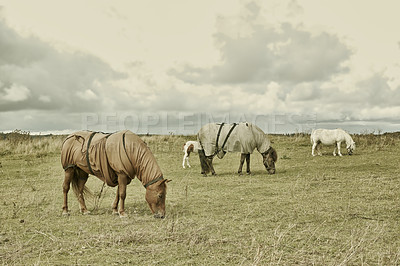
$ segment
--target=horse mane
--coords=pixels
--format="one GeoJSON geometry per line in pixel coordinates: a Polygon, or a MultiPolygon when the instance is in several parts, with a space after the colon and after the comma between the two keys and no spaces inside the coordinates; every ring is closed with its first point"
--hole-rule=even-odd
{"type": "Polygon", "coordinates": [[[278,155],[275,149],[271,147],[270,146],[271,151],[270,149],[270,154],[272,157],[275,163],[276,161],[277,163],[278,157],[278,155]]]}

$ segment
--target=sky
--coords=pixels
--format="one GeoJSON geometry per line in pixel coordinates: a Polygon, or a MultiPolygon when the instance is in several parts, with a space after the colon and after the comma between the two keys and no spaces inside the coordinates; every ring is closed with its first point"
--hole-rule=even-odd
{"type": "Polygon", "coordinates": [[[400,2],[396,0],[373,1],[351,0],[322,1],[308,0],[275,0],[263,1],[241,0],[188,0],[150,1],[124,0],[108,1],[0,0],[0,133],[18,129],[35,133],[68,133],[83,129],[111,132],[126,129],[139,133],[176,134],[196,134],[201,125],[210,122],[253,122],[269,133],[309,132],[315,128],[342,128],[352,133],[400,131],[400,35],[398,31],[400,2]]]}

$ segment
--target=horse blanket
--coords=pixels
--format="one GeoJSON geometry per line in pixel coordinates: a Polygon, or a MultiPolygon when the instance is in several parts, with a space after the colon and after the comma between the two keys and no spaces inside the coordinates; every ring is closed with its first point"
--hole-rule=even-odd
{"type": "Polygon", "coordinates": [[[143,185],[163,175],[152,153],[147,145],[135,134],[127,130],[111,134],[107,134],[99,132],[81,131],[72,134],[67,137],[62,146],[61,161],[64,171],[70,167],[77,167],[88,173],[96,176],[105,182],[110,186],[118,186],[118,174],[124,174],[132,180],[136,175],[143,185]]]}
{"type": "Polygon", "coordinates": [[[197,138],[201,146],[204,150],[206,156],[211,156],[216,154],[220,159],[223,158],[226,152],[239,152],[249,154],[253,152],[255,148],[261,153],[266,152],[270,147],[270,142],[266,134],[257,126],[251,123],[245,122],[236,124],[212,123],[204,125],[197,134],[197,138]]]}

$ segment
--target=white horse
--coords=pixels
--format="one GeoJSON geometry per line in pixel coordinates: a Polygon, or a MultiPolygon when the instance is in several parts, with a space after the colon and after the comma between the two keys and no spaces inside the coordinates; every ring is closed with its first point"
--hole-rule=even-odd
{"type": "Polygon", "coordinates": [[[182,167],[185,168],[185,160],[189,168],[191,167],[189,163],[189,157],[191,152],[196,153],[198,153],[198,149],[200,148],[199,142],[195,141],[187,141],[183,147],[183,152],[185,153],[183,158],[182,167]]]}
{"type": "Polygon", "coordinates": [[[326,129],[317,129],[312,131],[311,136],[311,141],[313,145],[312,148],[312,156],[315,156],[315,148],[317,148],[318,155],[322,155],[318,147],[321,143],[325,145],[329,145],[336,144],[335,149],[334,147],[333,155],[336,156],[336,148],[337,148],[339,156],[343,156],[340,151],[341,142],[345,141],[347,150],[349,155],[351,155],[355,149],[355,143],[351,137],[348,133],[341,129],[328,130],[326,129]]]}

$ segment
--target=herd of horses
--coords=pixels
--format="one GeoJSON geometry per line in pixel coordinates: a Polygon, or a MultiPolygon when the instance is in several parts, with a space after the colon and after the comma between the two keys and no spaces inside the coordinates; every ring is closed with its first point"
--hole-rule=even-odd
{"type": "MultiPolygon", "coordinates": [[[[126,188],[133,178],[137,177],[146,190],[145,198],[151,211],[155,218],[165,218],[165,202],[167,190],[167,183],[172,181],[164,178],[161,170],[154,156],[145,142],[132,132],[125,130],[107,135],[101,132],[81,131],[69,135],[62,144],[61,161],[65,174],[63,185],[64,202],[63,207],[63,215],[69,215],[68,202],[68,194],[71,184],[80,205],[80,211],[84,214],[89,213],[86,206],[84,195],[90,191],[85,187],[89,174],[97,177],[109,186],[118,187],[115,200],[112,206],[113,212],[121,217],[126,217],[124,206],[126,195],[126,188]]],[[[201,173],[205,176],[210,173],[216,175],[213,165],[213,160],[216,155],[220,160],[229,152],[241,152],[238,174],[242,174],[243,163],[246,162],[246,173],[251,175],[250,164],[250,155],[256,149],[262,156],[263,164],[269,174],[275,174],[276,170],[275,166],[278,156],[267,135],[257,126],[251,123],[245,122],[232,124],[222,123],[212,123],[204,125],[197,134],[197,141],[188,141],[184,146],[183,169],[186,163],[190,168],[189,159],[190,153],[198,153],[201,167],[201,173]]],[[[355,148],[355,143],[348,133],[340,129],[330,130],[318,129],[313,131],[311,135],[312,149],[312,155],[315,156],[315,150],[322,155],[319,149],[320,144],[329,145],[335,144],[334,155],[342,156],[340,149],[341,143],[345,141],[347,151],[350,156],[355,148]]]]}

